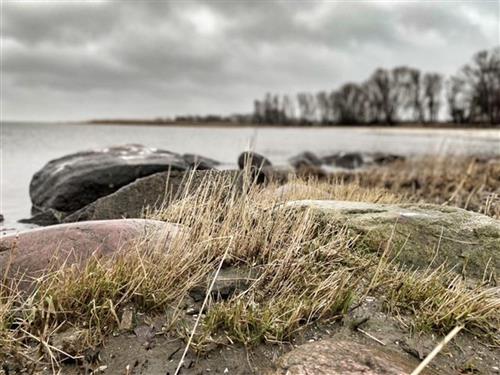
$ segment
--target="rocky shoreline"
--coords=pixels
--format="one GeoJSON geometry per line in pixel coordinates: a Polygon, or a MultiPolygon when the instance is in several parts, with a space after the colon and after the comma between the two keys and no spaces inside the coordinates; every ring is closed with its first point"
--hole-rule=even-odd
{"type": "MultiPolygon", "coordinates": [[[[66,222],[85,220],[104,197],[107,205],[115,198],[115,193],[120,192],[115,199],[120,199],[125,193],[135,189],[146,200],[142,202],[136,197],[130,197],[129,202],[136,202],[136,209],[125,212],[116,212],[112,218],[132,217],[137,219],[141,213],[140,208],[146,207],[163,194],[161,185],[171,176],[172,183],[178,188],[187,171],[195,171],[223,170],[227,168],[220,161],[193,154],[177,154],[172,152],[150,148],[140,145],[130,144],[103,149],[79,152],[50,161],[34,175],[30,183],[33,217],[19,221],[43,226],[66,222]],[[156,189],[147,196],[145,189],[156,189]],[[156,178],[146,179],[154,174],[156,178]]],[[[258,182],[271,180],[284,182],[291,173],[304,177],[326,178],[339,171],[352,171],[370,167],[384,165],[406,159],[399,155],[376,153],[335,153],[320,158],[312,152],[308,151],[289,158],[289,165],[276,167],[265,157],[254,152],[243,152],[239,157],[237,163],[240,171],[244,169],[246,163],[250,163],[251,167],[259,170],[260,178],[258,182]]]]}
{"type": "MultiPolygon", "coordinates": [[[[456,340],[468,349],[449,348],[457,358],[438,357],[437,363],[422,373],[448,373],[450,363],[456,371],[474,367],[483,373],[500,373],[494,362],[499,350],[470,346],[480,331],[500,323],[493,306],[500,308],[500,300],[493,286],[500,269],[500,222],[497,218],[447,205],[409,202],[378,187],[361,188],[360,172],[375,175],[384,169],[384,189],[393,188],[388,171],[406,162],[402,156],[388,154],[338,153],[322,157],[306,151],[290,158],[288,165],[276,166],[263,155],[244,151],[237,160],[238,170],[226,170],[218,161],[192,154],[183,155],[136,145],[124,145],[101,150],[80,152],[50,161],[34,175],[29,188],[35,214],[24,222],[42,226],[36,229],[0,237],[0,272],[4,277],[0,297],[13,298],[8,290],[15,287],[15,305],[31,300],[45,287],[39,280],[46,280],[62,289],[48,290],[44,301],[54,301],[54,325],[59,319],[58,305],[71,284],[78,299],[98,298],[90,294],[97,274],[111,286],[123,279],[126,286],[135,281],[127,268],[138,266],[134,272],[146,274],[132,294],[160,275],[148,274],[173,266],[172,273],[185,263],[201,272],[187,288],[175,311],[176,317],[193,329],[193,317],[203,314],[207,328],[214,324],[207,349],[190,351],[182,373],[355,374],[409,374],[437,342],[433,332],[443,333],[450,325],[466,325],[470,330],[456,340]],[[274,289],[306,281],[291,297],[293,309],[303,303],[333,304],[323,312],[313,310],[297,320],[299,336],[293,336],[290,347],[276,347],[271,337],[281,330],[265,324],[257,342],[247,337],[254,328],[245,327],[246,333],[231,333],[241,322],[232,322],[232,314],[239,309],[245,294],[256,292],[247,308],[255,308],[253,298],[263,298],[261,309],[269,302],[264,299],[278,274],[285,279],[274,289]],[[423,330],[419,341],[409,341],[411,307],[418,304],[436,326],[429,331],[423,330]],[[230,259],[223,259],[210,288],[206,287],[221,250],[216,241],[234,236],[239,243],[230,259]],[[194,261],[198,244],[213,242],[218,256],[201,251],[200,261],[194,261]],[[254,349],[255,360],[239,365],[248,343],[254,349]],[[456,321],[431,315],[448,305],[456,321]],[[254,241],[260,255],[237,253],[254,241]],[[461,279],[466,281],[459,291],[450,289],[445,284],[461,279]],[[360,329],[367,322],[381,340],[360,329]],[[322,297],[327,282],[336,293],[322,297]],[[471,318],[484,307],[489,306],[483,318],[471,318]],[[206,311],[202,304],[207,297],[214,305],[206,311]],[[477,303],[467,292],[486,298],[477,303]],[[457,308],[471,309],[466,315],[455,313],[457,308]],[[441,305],[433,305],[432,296],[442,298],[441,305]],[[242,225],[244,231],[231,234],[232,228],[242,225]],[[415,296],[413,288],[429,294],[415,296]],[[78,284],[85,284],[89,290],[78,290],[78,284]],[[355,294],[359,295],[356,306],[352,302],[355,294]],[[455,305],[450,300],[465,297],[455,305]],[[317,289],[307,289],[317,281],[317,289]],[[287,267],[277,265],[291,261],[287,267]]],[[[65,373],[92,372],[144,374],[174,371],[172,360],[178,360],[183,340],[168,330],[170,307],[157,316],[139,307],[151,297],[158,303],[154,290],[146,288],[125,304],[110,299],[116,334],[103,327],[100,341],[90,341],[91,328],[76,321],[50,336],[50,346],[63,360],[74,359],[64,367],[65,373]],[[121,345],[136,349],[121,353],[121,345]]],[[[26,370],[14,349],[10,350],[1,374],[26,370]]],[[[400,185],[409,192],[421,189],[421,179],[411,176],[400,185]]],[[[253,323],[257,328],[269,318],[263,315],[253,323]]],[[[483,167],[493,165],[490,160],[475,160],[483,167]]],[[[270,302],[269,310],[283,302],[270,302]]],[[[493,172],[493,186],[500,187],[493,172]]],[[[26,346],[35,350],[37,341],[26,346]]],[[[285,324],[278,318],[273,324],[285,324]]]]}

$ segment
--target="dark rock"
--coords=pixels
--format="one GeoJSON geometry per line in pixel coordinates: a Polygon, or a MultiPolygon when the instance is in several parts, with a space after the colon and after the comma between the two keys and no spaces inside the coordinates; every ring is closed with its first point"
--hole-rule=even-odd
{"type": "Polygon", "coordinates": [[[89,220],[102,220],[124,218],[138,218],[143,216],[146,208],[153,210],[178,199],[186,190],[195,192],[208,178],[228,178],[236,183],[241,173],[238,171],[195,171],[193,172],[167,172],[159,173],[139,179],[132,183],[105,197],[101,198],[68,216],[64,220],[64,222],[71,222],[89,220]]]}
{"type": "Polygon", "coordinates": [[[345,153],[341,152],[343,153],[339,153],[323,157],[322,159],[325,164],[332,165],[338,167],[349,169],[354,169],[363,166],[363,157],[360,153],[354,152],[356,153],[345,153]]]}
{"type": "Polygon", "coordinates": [[[4,217],[1,213],[0,215],[0,222],[3,222],[4,221],[4,217]]]}
{"type": "Polygon", "coordinates": [[[248,163],[251,168],[260,169],[267,167],[271,167],[272,163],[264,156],[255,152],[250,151],[242,152],[238,158],[238,166],[240,170],[243,170],[248,163]]]}
{"type": "Polygon", "coordinates": [[[113,192],[139,178],[163,171],[170,170],[186,170],[188,166],[182,157],[177,154],[162,150],[153,149],[138,145],[124,145],[106,149],[80,152],[62,157],[51,161],[33,176],[30,185],[30,194],[33,205],[40,210],[51,208],[64,212],[73,212],[96,200],[113,192]]]}
{"type": "Polygon", "coordinates": [[[306,167],[320,167],[323,163],[324,162],[315,155],[315,154],[309,151],[305,151],[289,159],[290,164],[295,168],[297,169],[305,166],[306,167]]]}
{"type": "Polygon", "coordinates": [[[374,154],[373,155],[373,162],[376,164],[380,165],[384,165],[392,163],[398,161],[404,161],[406,158],[403,156],[394,154],[382,153],[376,153],[374,154]]]}
{"type": "Polygon", "coordinates": [[[335,162],[336,166],[349,169],[355,169],[363,165],[363,158],[361,154],[359,153],[341,153],[335,162]]]}
{"type": "Polygon", "coordinates": [[[54,209],[47,209],[47,210],[37,213],[29,219],[23,219],[19,220],[20,223],[35,224],[41,226],[46,226],[53,225],[61,223],[65,216],[65,214],[54,209]]]}
{"type": "Polygon", "coordinates": [[[249,168],[250,178],[258,184],[263,184],[268,182],[268,179],[264,171],[265,169],[269,170],[272,166],[272,164],[266,157],[255,152],[250,151],[246,151],[241,154],[238,158],[238,165],[240,170],[243,170],[248,167],[249,168]]]}
{"type": "Polygon", "coordinates": [[[340,154],[341,153],[334,153],[336,154],[332,154],[324,156],[321,159],[324,164],[331,165],[335,165],[335,163],[340,154]]]}
{"type": "Polygon", "coordinates": [[[93,257],[109,256],[131,248],[136,241],[148,238],[156,247],[161,240],[162,246],[167,247],[172,237],[180,232],[180,226],[154,220],[132,219],[124,220],[92,221],[81,223],[62,224],[0,237],[0,274],[4,275],[7,270],[10,277],[22,276],[27,282],[47,271],[64,267],[83,265],[93,257]]]}
{"type": "Polygon", "coordinates": [[[191,169],[204,170],[214,169],[221,164],[219,161],[209,158],[194,154],[184,154],[182,157],[189,166],[191,169]]]}
{"type": "MultiPolygon", "coordinates": [[[[348,375],[362,374],[373,375],[393,375],[410,374],[420,363],[415,359],[401,354],[385,347],[358,343],[351,340],[341,340],[337,338],[304,344],[297,347],[277,360],[277,369],[274,375],[283,375],[287,374],[302,375],[315,374],[348,375]]],[[[421,374],[436,374],[432,370],[426,369],[421,374]]]]}

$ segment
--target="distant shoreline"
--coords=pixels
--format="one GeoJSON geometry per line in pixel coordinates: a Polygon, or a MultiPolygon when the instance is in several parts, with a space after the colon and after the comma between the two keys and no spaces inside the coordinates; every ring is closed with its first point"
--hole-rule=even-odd
{"type": "Polygon", "coordinates": [[[228,122],[207,122],[173,121],[137,120],[124,120],[118,119],[116,120],[93,120],[81,122],[74,122],[79,124],[96,125],[131,126],[138,126],[180,127],[227,128],[283,128],[287,129],[302,128],[312,128],[316,129],[337,128],[353,129],[357,128],[370,129],[426,129],[449,130],[500,130],[500,124],[495,125],[481,124],[470,125],[472,124],[440,123],[423,124],[413,123],[405,123],[393,125],[385,124],[361,124],[357,125],[353,124],[345,125],[336,124],[326,125],[315,124],[311,125],[305,125],[295,124],[291,125],[269,124],[244,123],[228,122]]]}

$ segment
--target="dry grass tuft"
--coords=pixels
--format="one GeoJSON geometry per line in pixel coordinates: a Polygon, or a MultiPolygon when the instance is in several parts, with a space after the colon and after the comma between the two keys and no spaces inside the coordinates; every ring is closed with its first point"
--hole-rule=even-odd
{"type": "Polygon", "coordinates": [[[390,266],[385,268],[378,281],[377,289],[384,295],[385,305],[389,312],[398,316],[404,324],[416,331],[436,332],[444,334],[456,326],[461,325],[478,336],[487,335],[489,340],[500,346],[500,337],[498,333],[500,326],[500,287],[489,287],[483,283],[477,283],[467,282],[455,273],[448,270],[443,266],[421,272],[415,271],[411,272],[400,270],[395,267],[390,266]]]}

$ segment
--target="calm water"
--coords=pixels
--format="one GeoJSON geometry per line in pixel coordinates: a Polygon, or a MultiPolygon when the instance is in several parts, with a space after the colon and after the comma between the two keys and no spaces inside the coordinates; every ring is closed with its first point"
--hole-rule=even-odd
{"type": "Polygon", "coordinates": [[[373,128],[289,128],[213,128],[134,126],[106,126],[100,125],[16,123],[2,123],[1,152],[2,157],[1,172],[0,211],[5,217],[4,227],[22,227],[15,221],[30,216],[29,183],[33,174],[51,159],[80,150],[105,147],[118,144],[137,143],[182,153],[197,153],[214,158],[228,164],[235,164],[237,157],[241,151],[251,148],[266,155],[276,164],[285,163],[287,158],[301,151],[310,150],[321,155],[339,151],[380,151],[411,155],[432,154],[436,153],[465,154],[487,153],[500,154],[500,130],[429,130],[373,128]]]}

